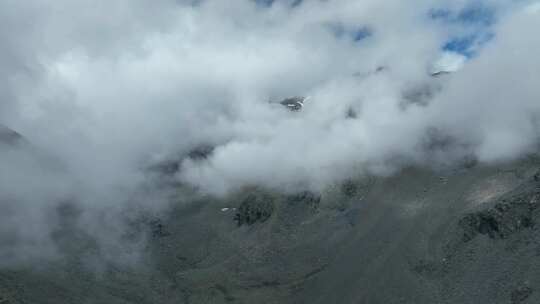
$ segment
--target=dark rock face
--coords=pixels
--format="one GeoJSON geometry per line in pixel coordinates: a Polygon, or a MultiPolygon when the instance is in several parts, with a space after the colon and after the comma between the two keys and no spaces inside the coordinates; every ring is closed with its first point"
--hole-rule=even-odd
{"type": "Polygon", "coordinates": [[[341,187],[341,191],[348,197],[353,197],[357,195],[359,191],[359,185],[353,181],[352,180],[348,180],[344,182],[341,187]]]}
{"type": "Polygon", "coordinates": [[[431,76],[436,78],[451,74],[451,72],[449,71],[436,71],[438,72],[433,72],[432,71],[431,76]]]}
{"type": "Polygon", "coordinates": [[[288,108],[289,110],[294,111],[299,111],[302,109],[307,98],[299,96],[297,96],[293,97],[287,98],[281,101],[280,104],[288,108]]]}
{"type": "Polygon", "coordinates": [[[9,304],[11,303],[7,295],[4,294],[2,289],[0,289],[0,304],[9,304]]]}
{"type": "Polygon", "coordinates": [[[196,161],[201,160],[207,159],[212,153],[214,151],[214,147],[209,145],[202,145],[191,150],[188,154],[188,158],[196,161]]]}
{"type": "Polygon", "coordinates": [[[18,133],[0,124],[0,144],[2,144],[2,143],[11,145],[15,144],[19,142],[23,139],[21,135],[18,133]]]}
{"type": "Polygon", "coordinates": [[[288,196],[288,202],[293,204],[298,203],[302,203],[314,210],[318,209],[320,202],[321,198],[320,196],[308,191],[305,191],[300,193],[288,196]]]}
{"type": "Polygon", "coordinates": [[[511,202],[505,201],[497,204],[492,208],[467,215],[460,220],[459,225],[463,230],[463,240],[468,241],[473,239],[479,234],[486,235],[493,239],[503,239],[514,233],[534,226],[533,212],[538,207],[536,203],[531,203],[534,199],[527,200],[523,198],[517,198],[511,202]]]}
{"type": "Polygon", "coordinates": [[[149,224],[151,229],[152,235],[152,237],[157,238],[165,237],[171,235],[171,233],[167,231],[161,219],[157,219],[151,220],[149,224]]]}
{"type": "Polygon", "coordinates": [[[432,261],[423,260],[419,260],[418,262],[412,265],[411,270],[416,273],[425,277],[429,277],[434,278],[441,274],[442,270],[442,269],[441,265],[432,261]]]}
{"type": "Polygon", "coordinates": [[[238,226],[247,225],[252,225],[258,222],[264,222],[270,218],[274,211],[274,204],[273,200],[270,196],[262,194],[249,194],[242,202],[238,208],[234,219],[237,222],[238,226]]]}
{"type": "Polygon", "coordinates": [[[346,113],[345,117],[348,119],[356,119],[358,117],[357,113],[354,108],[350,107],[349,107],[346,113]]]}
{"type": "Polygon", "coordinates": [[[1,295],[0,296],[0,304],[10,304],[14,302],[11,302],[8,298],[1,295]]]}
{"type": "Polygon", "coordinates": [[[539,171],[534,175],[533,179],[534,177],[534,181],[539,182],[540,182],[540,171],[539,171]]]}
{"type": "Polygon", "coordinates": [[[513,291],[512,292],[510,298],[512,304],[517,304],[525,302],[531,295],[533,293],[533,289],[528,286],[524,285],[517,288],[513,291]]]}
{"type": "Polygon", "coordinates": [[[464,156],[460,161],[461,166],[466,169],[471,169],[478,165],[478,160],[476,156],[471,154],[464,156]]]}

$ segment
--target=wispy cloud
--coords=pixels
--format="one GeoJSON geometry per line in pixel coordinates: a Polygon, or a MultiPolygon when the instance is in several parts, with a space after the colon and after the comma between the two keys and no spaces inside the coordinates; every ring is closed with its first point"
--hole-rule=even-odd
{"type": "MultiPolygon", "coordinates": [[[[35,223],[35,230],[16,225],[2,227],[20,240],[19,247],[0,242],[0,255],[28,249],[27,244],[40,244],[56,225],[49,213],[63,201],[78,203],[88,230],[98,238],[106,225],[89,225],[91,217],[101,218],[105,211],[117,212],[133,203],[155,209],[165,201],[143,186],[148,178],[145,168],[160,160],[179,159],[201,144],[215,147],[208,160],[179,160],[178,181],[218,195],[254,183],[281,189],[320,188],[353,174],[389,174],[405,165],[453,163],[472,155],[483,161],[510,159],[534,150],[538,139],[539,95],[537,86],[540,46],[533,31],[540,25],[531,5],[526,14],[521,3],[506,4],[502,1],[483,1],[481,6],[469,6],[466,1],[339,1],[152,1],[52,1],[45,6],[39,1],[7,1],[0,3],[0,64],[0,121],[24,135],[38,154],[0,148],[0,207],[13,210],[0,218],[6,224],[8,218],[35,223]],[[476,53],[459,73],[435,79],[428,74],[445,50],[463,54],[476,53]],[[293,113],[268,101],[298,95],[313,96],[302,112],[293,113]],[[446,145],[433,144],[435,137],[451,138],[446,145]]],[[[463,65],[463,56],[445,57],[448,65],[463,65]]]]}

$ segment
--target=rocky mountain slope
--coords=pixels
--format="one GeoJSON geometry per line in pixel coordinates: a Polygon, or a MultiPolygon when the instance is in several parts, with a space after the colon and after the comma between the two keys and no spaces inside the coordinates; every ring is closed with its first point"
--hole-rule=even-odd
{"type": "Polygon", "coordinates": [[[158,216],[138,219],[132,229],[146,233],[148,240],[141,250],[143,258],[137,266],[123,267],[108,263],[97,267],[90,262],[99,249],[88,235],[71,225],[78,212],[68,207],[58,209],[59,214],[65,218],[54,237],[64,257],[58,261],[0,270],[0,304],[33,303],[346,303],[540,303],[540,267],[540,160],[534,156],[511,163],[434,171],[426,168],[408,168],[391,177],[360,177],[328,189],[321,194],[307,192],[283,194],[252,187],[224,199],[178,194],[170,210],[158,216]]]}

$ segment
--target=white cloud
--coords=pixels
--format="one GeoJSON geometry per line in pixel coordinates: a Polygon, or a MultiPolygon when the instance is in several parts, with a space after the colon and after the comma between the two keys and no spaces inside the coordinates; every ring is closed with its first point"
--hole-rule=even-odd
{"type": "Polygon", "coordinates": [[[540,12],[540,4],[539,2],[535,2],[526,7],[526,11],[529,13],[534,14],[536,14],[540,12]]]}
{"type": "Polygon", "coordinates": [[[466,56],[453,52],[443,52],[442,56],[435,62],[432,70],[434,73],[443,71],[444,72],[455,72],[461,69],[464,65],[467,59],[466,56]]]}
{"type": "MultiPolygon", "coordinates": [[[[278,3],[267,9],[249,1],[202,1],[194,6],[191,1],[87,1],[54,1],[45,6],[37,1],[9,1],[0,3],[0,33],[4,37],[0,49],[0,62],[5,67],[0,73],[0,120],[26,136],[37,148],[53,156],[63,169],[49,177],[41,162],[29,166],[25,159],[1,158],[0,165],[9,161],[11,168],[0,173],[14,196],[30,208],[45,196],[51,209],[63,198],[77,199],[85,210],[116,210],[131,203],[144,204],[144,200],[133,199],[146,177],[142,169],[154,155],[168,156],[182,154],[203,143],[218,147],[208,161],[184,162],[178,178],[211,193],[224,193],[252,182],[278,188],[302,187],[318,188],[359,172],[386,174],[410,163],[452,162],[472,152],[485,162],[516,157],[531,150],[538,138],[538,42],[533,32],[539,26],[534,16],[525,17],[522,11],[508,10],[496,28],[496,38],[483,48],[480,56],[469,61],[459,72],[438,81],[428,76],[433,63],[441,57],[440,47],[453,31],[462,31],[430,20],[427,11],[436,5],[455,8],[456,2],[423,0],[405,3],[401,1],[307,1],[295,8],[278,3]],[[267,101],[295,95],[313,96],[302,112],[292,113],[267,101]],[[331,27],[337,23],[348,29],[368,27],[373,35],[356,43],[350,36],[335,37],[331,27]],[[454,137],[453,145],[427,149],[430,134],[454,137]],[[403,100],[404,92],[420,92],[414,97],[431,96],[433,100],[403,100]],[[356,119],[345,118],[350,108],[358,115],[356,119]]],[[[463,65],[463,58],[444,54],[439,64],[452,71],[463,65]]],[[[100,227],[92,227],[93,235],[100,235],[100,227]]],[[[501,1],[487,1],[499,8],[501,1]]]]}

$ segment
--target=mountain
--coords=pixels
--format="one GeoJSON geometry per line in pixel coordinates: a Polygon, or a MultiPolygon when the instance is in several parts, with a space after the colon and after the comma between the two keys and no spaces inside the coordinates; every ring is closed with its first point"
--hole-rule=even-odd
{"type": "Polygon", "coordinates": [[[178,200],[166,214],[150,220],[142,218],[133,229],[148,231],[148,242],[142,250],[144,254],[139,266],[126,268],[105,264],[98,273],[87,267],[94,243],[67,226],[58,228],[59,250],[65,254],[65,259],[35,267],[0,271],[0,303],[311,303],[540,303],[540,165],[540,158],[533,156],[515,162],[488,166],[479,164],[436,171],[428,168],[407,168],[392,177],[359,177],[331,187],[320,194],[302,191],[298,193],[281,193],[258,187],[246,188],[223,199],[200,196],[178,200]]]}

